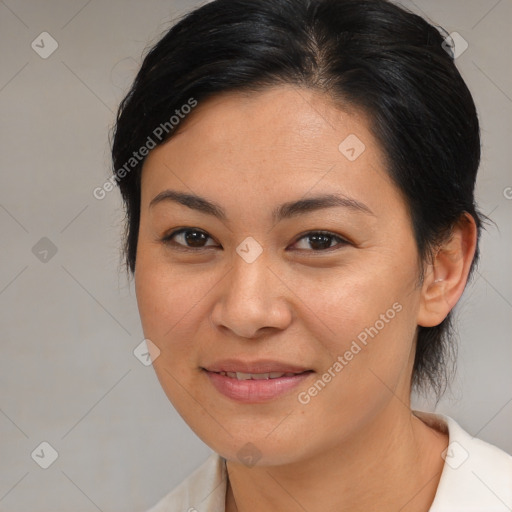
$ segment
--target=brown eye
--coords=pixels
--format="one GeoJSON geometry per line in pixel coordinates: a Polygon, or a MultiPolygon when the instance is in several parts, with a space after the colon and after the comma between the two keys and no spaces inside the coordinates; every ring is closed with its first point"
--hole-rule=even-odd
{"type": "Polygon", "coordinates": [[[309,232],[297,240],[294,245],[300,244],[302,240],[305,240],[304,247],[299,247],[299,250],[307,250],[311,249],[315,252],[322,252],[337,246],[347,245],[350,242],[348,242],[339,236],[329,232],[318,231],[316,232],[309,232]],[[334,246],[331,243],[336,242],[334,246]]]}
{"type": "Polygon", "coordinates": [[[173,245],[180,246],[186,249],[199,249],[212,246],[205,243],[209,240],[208,239],[212,240],[210,236],[205,232],[201,230],[193,228],[182,228],[171,233],[165,236],[162,240],[164,243],[173,245]]]}

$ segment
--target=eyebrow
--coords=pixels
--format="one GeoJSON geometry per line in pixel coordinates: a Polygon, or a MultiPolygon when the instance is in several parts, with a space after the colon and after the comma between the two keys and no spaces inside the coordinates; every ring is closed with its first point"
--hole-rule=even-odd
{"type": "MultiPolygon", "coordinates": [[[[275,208],[272,213],[272,217],[275,222],[305,214],[322,209],[336,207],[343,207],[359,213],[364,213],[369,215],[376,216],[369,207],[359,201],[348,197],[335,194],[328,194],[287,202],[275,208]]],[[[208,215],[211,215],[221,220],[227,221],[227,216],[225,210],[219,205],[198,195],[171,190],[164,190],[152,199],[149,206],[151,208],[160,203],[169,201],[180,204],[192,209],[208,215]]]]}

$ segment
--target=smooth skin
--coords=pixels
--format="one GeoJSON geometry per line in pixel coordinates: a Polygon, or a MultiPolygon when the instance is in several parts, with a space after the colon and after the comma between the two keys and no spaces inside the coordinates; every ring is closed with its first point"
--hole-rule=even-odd
{"type": "Polygon", "coordinates": [[[165,393],[184,420],[206,444],[226,459],[229,477],[226,511],[394,511],[427,512],[433,500],[444,463],[441,454],[449,442],[446,435],[427,426],[410,411],[410,385],[418,325],[435,326],[444,319],[463,293],[476,244],[476,226],[471,216],[464,216],[430,262],[420,262],[406,203],[386,172],[384,154],[361,111],[337,106],[325,94],[308,89],[281,85],[258,92],[221,94],[198,104],[171,140],[149,152],[142,172],[140,225],[135,274],[136,292],[144,334],[161,351],[153,364],[165,393]],[[217,392],[202,369],[219,360],[233,357],[249,361],[268,359],[304,366],[314,371],[303,385],[267,403],[241,404],[217,392]],[[396,302],[403,308],[308,404],[299,403],[298,393],[310,388],[363,331],[374,324],[396,302]],[[274,222],[271,213],[283,203],[332,193],[363,204],[364,208],[326,207],[274,222]],[[150,202],[166,189],[201,196],[226,211],[223,219],[172,200],[150,202]],[[248,237],[255,239],[264,251],[250,264],[235,249],[248,237]],[[337,147],[353,133],[366,147],[352,162],[337,147]],[[248,442],[256,447],[260,458],[255,466],[245,465],[236,454],[248,442]],[[314,233],[320,230],[332,234],[319,242],[314,233]],[[172,233],[183,227],[191,229],[188,235],[172,233]],[[425,279],[420,282],[420,265],[424,265],[425,279]]]}

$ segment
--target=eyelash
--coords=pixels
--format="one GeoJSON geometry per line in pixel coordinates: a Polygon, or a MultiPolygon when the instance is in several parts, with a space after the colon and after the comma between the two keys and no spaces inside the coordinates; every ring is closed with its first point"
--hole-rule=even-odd
{"type": "MultiPolygon", "coordinates": [[[[214,248],[214,246],[207,246],[195,248],[176,243],[173,239],[176,236],[187,232],[200,233],[206,235],[208,239],[213,240],[205,231],[195,228],[181,228],[164,236],[161,240],[164,244],[173,246],[179,250],[193,252],[197,252],[205,249],[214,248]]],[[[317,231],[310,231],[303,234],[292,244],[294,245],[303,239],[317,235],[322,235],[337,240],[338,244],[332,247],[318,250],[298,249],[301,251],[320,253],[330,252],[350,244],[347,240],[331,232],[319,230],[317,231]]]]}

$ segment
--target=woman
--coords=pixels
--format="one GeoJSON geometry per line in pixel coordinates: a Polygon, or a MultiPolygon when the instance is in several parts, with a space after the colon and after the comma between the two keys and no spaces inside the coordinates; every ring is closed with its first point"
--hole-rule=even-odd
{"type": "Polygon", "coordinates": [[[450,418],[410,410],[411,387],[443,392],[450,356],[450,312],[460,298],[477,259],[482,218],[475,207],[474,188],[480,153],[479,127],[473,99],[456,68],[445,38],[425,20],[383,0],[215,0],[188,14],[151,49],[119,111],[113,144],[114,169],[127,209],[126,262],[134,276],[141,321],[159,380],[172,404],[198,436],[216,452],[195,473],[150,510],[250,511],[499,511],[512,508],[512,456],[470,435],[450,418]]]}

